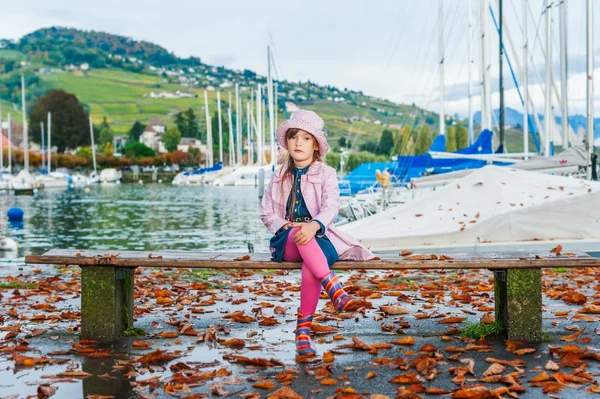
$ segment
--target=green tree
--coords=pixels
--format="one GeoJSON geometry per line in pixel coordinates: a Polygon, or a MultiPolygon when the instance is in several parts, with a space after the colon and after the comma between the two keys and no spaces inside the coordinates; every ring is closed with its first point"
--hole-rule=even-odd
{"type": "Polygon", "coordinates": [[[372,140],[370,140],[360,145],[359,148],[361,152],[369,152],[375,154],[378,148],[378,141],[372,140]]]}
{"type": "Polygon", "coordinates": [[[90,145],[89,117],[87,112],[78,101],[76,95],[60,90],[52,90],[37,100],[33,105],[30,111],[29,116],[32,137],[39,143],[41,143],[41,131],[40,122],[47,123],[47,113],[51,112],[52,130],[52,145],[56,145],[59,152],[64,152],[68,147],[73,149],[82,145],[90,145]]]}
{"type": "Polygon", "coordinates": [[[330,150],[327,154],[326,152],[325,160],[326,164],[336,169],[337,170],[339,170],[341,157],[339,153],[331,151],[330,150]]]}
{"type": "Polygon", "coordinates": [[[384,129],[380,138],[376,152],[377,155],[387,155],[389,156],[391,152],[394,148],[394,140],[392,131],[388,129],[384,129]]]}
{"type": "Polygon", "coordinates": [[[99,137],[98,142],[98,144],[103,145],[110,143],[112,147],[113,133],[113,132],[108,123],[107,120],[106,116],[105,116],[101,125],[99,137]]]}
{"type": "Polygon", "coordinates": [[[101,130],[107,128],[109,129],[110,128],[110,124],[108,123],[107,118],[106,116],[103,116],[103,121],[100,128],[101,130]]]}
{"type": "Polygon", "coordinates": [[[180,131],[184,137],[188,137],[199,138],[199,126],[197,118],[192,108],[189,108],[185,113],[187,121],[187,129],[185,133],[180,131]]]}
{"type": "Polygon", "coordinates": [[[457,147],[456,132],[454,127],[450,126],[446,128],[446,152],[455,152],[457,151],[457,147]]]}
{"type": "Polygon", "coordinates": [[[176,150],[181,140],[181,134],[177,126],[173,126],[166,130],[162,137],[162,141],[164,142],[167,151],[171,152],[176,150]]]}
{"type": "Polygon", "coordinates": [[[370,152],[362,151],[360,152],[354,152],[349,154],[346,164],[345,169],[349,172],[353,170],[357,167],[363,163],[372,162],[376,162],[376,155],[370,152]]]}
{"type": "Polygon", "coordinates": [[[127,158],[134,159],[145,157],[152,157],[155,155],[155,151],[141,142],[134,142],[128,143],[125,147],[124,152],[127,158]]]}
{"type": "Polygon", "coordinates": [[[144,125],[138,121],[136,121],[133,125],[129,132],[128,137],[128,143],[133,142],[139,142],[139,138],[143,133],[145,129],[144,125]]]}
{"type": "Polygon", "coordinates": [[[395,144],[394,150],[393,154],[398,155],[414,155],[414,151],[415,141],[417,135],[416,131],[409,126],[405,124],[400,131],[396,133],[394,138],[395,144]]]}
{"type": "Polygon", "coordinates": [[[347,144],[347,141],[345,136],[341,136],[338,140],[338,143],[340,147],[345,148],[347,144]]]}
{"type": "Polygon", "coordinates": [[[200,138],[199,126],[197,118],[192,108],[189,108],[188,110],[180,112],[175,115],[175,123],[180,133],[184,137],[200,138]]]}
{"type": "Polygon", "coordinates": [[[180,132],[186,132],[187,130],[187,119],[185,116],[184,112],[179,112],[175,115],[175,119],[174,121],[180,132]]]}
{"type": "Polygon", "coordinates": [[[424,124],[422,127],[417,136],[415,151],[415,155],[421,155],[427,152],[431,146],[432,142],[432,137],[428,125],[424,124]]]}
{"type": "Polygon", "coordinates": [[[458,122],[456,126],[456,135],[457,149],[460,150],[466,148],[468,145],[468,130],[466,126],[465,126],[460,122],[458,122]]]}

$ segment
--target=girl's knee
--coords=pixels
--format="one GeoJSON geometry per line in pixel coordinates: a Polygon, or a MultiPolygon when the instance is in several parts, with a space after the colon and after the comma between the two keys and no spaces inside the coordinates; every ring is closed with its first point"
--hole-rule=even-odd
{"type": "Polygon", "coordinates": [[[290,231],[289,236],[293,237],[300,229],[300,227],[294,227],[290,229],[290,231]]]}

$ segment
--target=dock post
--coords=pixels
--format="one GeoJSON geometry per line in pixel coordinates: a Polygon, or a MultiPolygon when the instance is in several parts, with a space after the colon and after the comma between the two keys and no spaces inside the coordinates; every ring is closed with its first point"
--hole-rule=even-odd
{"type": "Polygon", "coordinates": [[[496,319],[502,322],[508,340],[519,340],[531,342],[540,342],[542,338],[542,302],[541,269],[508,269],[494,271],[496,319]]]}
{"type": "Polygon", "coordinates": [[[81,276],[82,280],[81,297],[81,338],[96,340],[100,342],[110,342],[119,339],[124,331],[133,325],[134,268],[123,268],[111,266],[82,266],[81,276]]]}

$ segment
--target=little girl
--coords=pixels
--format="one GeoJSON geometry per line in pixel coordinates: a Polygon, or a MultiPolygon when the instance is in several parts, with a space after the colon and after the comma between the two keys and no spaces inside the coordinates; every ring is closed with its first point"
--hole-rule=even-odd
{"type": "Polygon", "coordinates": [[[374,255],[351,237],[332,227],[339,210],[339,190],[335,169],[324,164],[321,159],[330,148],[323,131],[324,121],[313,111],[299,110],[277,128],[278,143],[289,152],[288,160],[273,175],[262,199],[261,219],[273,236],[270,242],[272,257],[277,262],[287,261],[296,262],[302,261],[301,301],[298,311],[296,334],[296,350],[299,355],[314,356],[316,352],[310,340],[310,328],[322,287],[326,290],[336,311],[341,312],[356,309],[358,302],[345,292],[335,273],[329,269],[338,260],[370,260],[374,255]]]}

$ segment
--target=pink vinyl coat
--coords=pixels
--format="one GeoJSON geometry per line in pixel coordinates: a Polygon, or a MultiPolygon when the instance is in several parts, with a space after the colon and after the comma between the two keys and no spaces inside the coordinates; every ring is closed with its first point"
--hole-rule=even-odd
{"type": "MultiPolygon", "coordinates": [[[[335,169],[318,161],[310,165],[307,173],[301,177],[301,191],[307,208],[314,219],[320,221],[326,228],[325,234],[336,248],[340,260],[353,260],[357,261],[373,259],[374,255],[351,236],[336,229],[332,224],[338,215],[339,205],[339,190],[335,169]]],[[[292,178],[283,179],[283,174],[286,166],[285,164],[273,173],[271,180],[264,193],[261,209],[261,219],[269,231],[274,234],[288,222],[285,218],[286,208],[292,185],[292,178]]]]}

